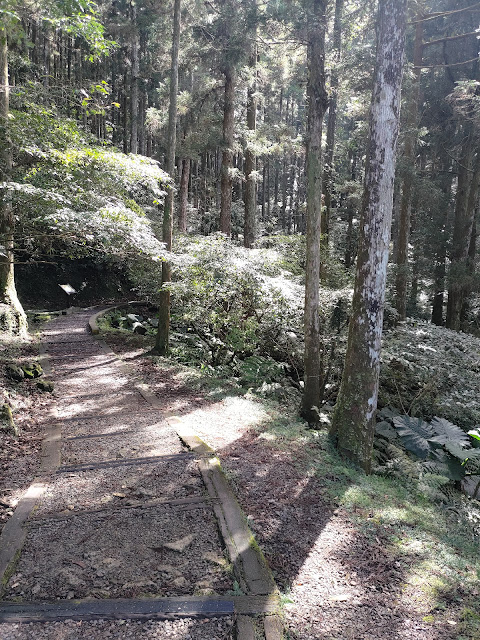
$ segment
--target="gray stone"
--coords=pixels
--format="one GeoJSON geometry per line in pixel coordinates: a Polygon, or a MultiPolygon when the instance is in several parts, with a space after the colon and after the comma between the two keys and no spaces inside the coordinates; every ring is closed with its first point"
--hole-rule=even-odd
{"type": "Polygon", "coordinates": [[[141,322],[141,317],[135,314],[128,314],[126,318],[131,325],[134,325],[141,322]]]}
{"type": "Polygon", "coordinates": [[[41,366],[38,362],[32,362],[23,366],[22,369],[26,378],[30,379],[34,379],[39,377],[43,374],[43,370],[41,366]]]}
{"type": "Polygon", "coordinates": [[[5,368],[5,372],[7,377],[15,381],[20,381],[24,379],[25,375],[24,371],[20,366],[13,364],[7,364],[5,368]]]}
{"type": "Polygon", "coordinates": [[[174,567],[170,565],[158,565],[157,569],[160,573],[168,575],[174,577],[179,577],[182,575],[181,572],[174,567]]]}
{"type": "Polygon", "coordinates": [[[46,380],[40,380],[38,381],[37,381],[36,385],[39,390],[43,392],[50,392],[50,393],[54,391],[54,383],[50,381],[46,380]]]}
{"type": "Polygon", "coordinates": [[[183,553],[188,546],[192,543],[195,538],[194,534],[189,534],[183,538],[173,542],[169,543],[164,543],[163,546],[168,549],[175,551],[179,553],[183,553]]]}
{"type": "Polygon", "coordinates": [[[224,567],[227,565],[227,562],[223,555],[220,554],[213,551],[209,551],[204,553],[202,557],[208,561],[219,566],[224,567]]]}
{"type": "Polygon", "coordinates": [[[183,588],[187,587],[189,583],[188,582],[183,576],[181,576],[174,579],[173,582],[174,585],[179,588],[183,588]]]}
{"type": "Polygon", "coordinates": [[[6,404],[0,405],[0,430],[3,430],[15,437],[19,436],[19,430],[14,421],[11,409],[9,405],[5,403],[6,404]]]}
{"type": "Polygon", "coordinates": [[[147,331],[146,327],[142,324],[140,322],[136,322],[133,326],[132,329],[134,333],[141,335],[145,335],[147,331]]]}

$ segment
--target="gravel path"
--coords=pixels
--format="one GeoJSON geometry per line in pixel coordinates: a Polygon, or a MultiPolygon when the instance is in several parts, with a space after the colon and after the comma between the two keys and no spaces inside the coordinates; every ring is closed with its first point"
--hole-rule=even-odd
{"type": "MultiPolygon", "coordinates": [[[[57,402],[48,419],[62,425],[61,464],[26,525],[27,535],[22,552],[3,594],[5,601],[52,601],[79,598],[119,598],[225,594],[233,589],[233,582],[211,504],[204,487],[196,460],[187,453],[176,434],[159,412],[152,409],[135,387],[135,382],[117,359],[104,352],[100,343],[87,333],[86,326],[91,311],[86,310],[52,320],[43,336],[51,359],[57,402]],[[74,465],[107,462],[115,463],[101,468],[74,469],[74,465]],[[137,459],[156,456],[158,460],[145,462],[137,459]]],[[[231,638],[233,621],[229,619],[199,620],[183,619],[171,621],[140,622],[128,621],[65,622],[41,624],[0,624],[0,638],[7,640],[30,638],[73,640],[87,635],[93,640],[100,638],[128,638],[139,640],[172,638],[214,640],[231,638]]]]}

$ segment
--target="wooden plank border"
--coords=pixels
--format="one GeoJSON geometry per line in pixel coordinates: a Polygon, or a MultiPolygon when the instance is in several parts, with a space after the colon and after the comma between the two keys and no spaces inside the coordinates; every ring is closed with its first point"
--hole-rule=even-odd
{"type": "Polygon", "coordinates": [[[52,603],[35,602],[19,603],[0,602],[0,623],[24,623],[72,620],[119,619],[141,619],[145,620],[190,617],[213,617],[239,615],[257,615],[273,613],[278,609],[278,598],[270,596],[239,596],[235,597],[225,596],[184,596],[177,597],[138,599],[129,599],[63,600],[52,603]]]}

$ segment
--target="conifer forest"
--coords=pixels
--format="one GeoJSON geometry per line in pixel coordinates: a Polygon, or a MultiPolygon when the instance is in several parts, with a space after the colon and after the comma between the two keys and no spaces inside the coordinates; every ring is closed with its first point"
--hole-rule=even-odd
{"type": "MultiPolygon", "coordinates": [[[[100,638],[286,640],[472,640],[480,637],[480,238],[480,1],[459,0],[0,0],[0,530],[0,637],[10,640],[100,638]],[[220,521],[225,559],[212,561],[208,579],[198,573],[212,549],[178,567],[162,556],[156,578],[136,582],[129,576],[106,585],[110,564],[92,584],[77,575],[91,560],[80,548],[100,538],[86,528],[74,560],[51,560],[68,586],[44,586],[49,569],[28,564],[31,533],[6,562],[17,511],[44,467],[49,411],[61,415],[62,402],[82,402],[65,384],[48,341],[59,326],[71,332],[75,318],[93,332],[92,344],[100,344],[148,386],[164,417],[179,419],[178,435],[187,449],[198,436],[218,462],[252,544],[273,585],[261,592],[250,589],[248,563],[241,570],[228,543],[228,507],[220,521]],[[155,598],[199,597],[205,605],[229,596],[234,604],[233,617],[204,618],[201,613],[130,620],[123,627],[96,612],[45,620],[20,610],[12,617],[12,603],[155,598]],[[255,594],[269,602],[251,609],[255,594]]],[[[132,437],[105,460],[150,456],[132,437]]],[[[178,559],[192,543],[176,523],[177,541],[163,545],[178,559]]],[[[60,444],[58,464],[87,464],[60,444]]],[[[110,496],[112,501],[129,501],[127,475],[110,496]]],[[[86,497],[82,509],[100,510],[105,501],[86,497]]],[[[35,531],[33,505],[22,530],[35,531]]],[[[99,376],[87,383],[94,394],[103,383],[99,376]]],[[[62,428],[61,442],[94,435],[69,435],[62,428]]],[[[62,357],[81,364],[76,349],[62,357]]],[[[74,500],[64,487],[61,500],[74,500]]]]}

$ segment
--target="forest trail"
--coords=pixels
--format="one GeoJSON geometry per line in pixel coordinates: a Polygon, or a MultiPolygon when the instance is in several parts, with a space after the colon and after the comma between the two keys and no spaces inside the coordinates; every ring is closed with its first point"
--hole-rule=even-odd
{"type": "Polygon", "coordinates": [[[178,638],[191,638],[208,640],[262,637],[271,640],[282,637],[276,616],[252,616],[275,610],[274,584],[269,582],[269,574],[256,550],[238,548],[248,531],[221,471],[210,469],[213,451],[191,450],[182,443],[172,421],[141,390],[136,379],[121,360],[86,330],[92,310],[81,310],[48,323],[43,338],[58,399],[45,421],[47,432],[41,476],[36,479],[17,510],[18,518],[4,529],[0,568],[9,552],[9,567],[4,576],[0,618],[0,637],[7,640],[68,638],[131,638],[135,640],[178,638]],[[231,569],[242,566],[243,577],[231,569]]]}

